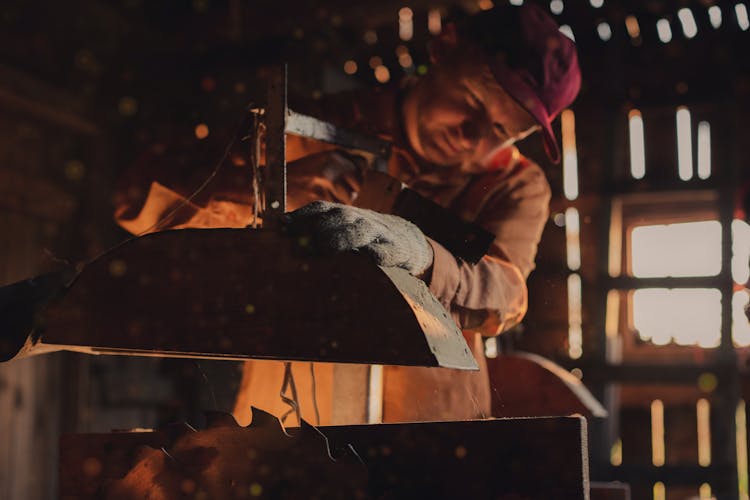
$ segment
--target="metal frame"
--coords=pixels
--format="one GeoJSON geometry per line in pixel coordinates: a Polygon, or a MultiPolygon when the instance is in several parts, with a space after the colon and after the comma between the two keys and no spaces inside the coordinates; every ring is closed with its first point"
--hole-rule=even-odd
{"type": "Polygon", "coordinates": [[[266,125],[266,162],[267,166],[264,178],[265,207],[263,213],[263,227],[277,228],[286,209],[286,178],[287,174],[286,153],[286,134],[292,134],[336,145],[348,149],[360,151],[374,155],[373,169],[386,172],[388,159],[391,153],[391,145],[388,141],[343,129],[325,121],[289,110],[287,102],[287,66],[283,65],[270,70],[267,97],[268,101],[264,116],[266,125]]]}
{"type": "MultiPolygon", "coordinates": [[[[604,398],[611,416],[617,419],[616,397],[617,384],[626,383],[634,385],[658,382],[667,384],[694,385],[701,374],[711,373],[717,376],[718,386],[712,397],[711,434],[713,461],[712,467],[701,467],[697,465],[633,466],[625,465],[614,467],[609,464],[609,449],[614,439],[615,423],[598,430],[592,451],[594,476],[598,479],[650,482],[661,481],[668,485],[699,485],[706,482],[712,483],[713,493],[720,500],[739,499],[736,438],[735,413],[740,397],[740,388],[736,357],[732,339],[732,305],[733,281],[731,272],[733,204],[737,173],[736,165],[724,147],[721,173],[707,182],[676,183],[666,187],[673,190],[714,189],[717,194],[714,203],[722,229],[722,267],[719,275],[707,277],[665,278],[638,278],[622,275],[613,277],[609,275],[610,242],[610,227],[613,223],[612,217],[618,217],[618,211],[612,211],[612,205],[628,190],[609,188],[620,184],[609,169],[605,169],[603,205],[608,223],[600,233],[600,260],[598,264],[599,274],[602,278],[598,290],[596,336],[598,349],[593,360],[578,365],[596,381],[594,393],[604,398]],[[721,341],[716,357],[709,365],[669,365],[630,363],[623,364],[614,358],[605,329],[607,292],[611,290],[629,290],[648,287],[687,288],[718,288],[722,295],[721,341]]],[[[624,158],[612,157],[613,165],[620,165],[624,158]]],[[[624,132],[613,124],[612,135],[624,132]]],[[[613,136],[611,151],[617,151],[616,140],[613,136]]],[[[626,185],[635,187],[638,182],[630,181],[626,185]]],[[[662,183],[656,186],[657,191],[665,187],[662,183]]]]}

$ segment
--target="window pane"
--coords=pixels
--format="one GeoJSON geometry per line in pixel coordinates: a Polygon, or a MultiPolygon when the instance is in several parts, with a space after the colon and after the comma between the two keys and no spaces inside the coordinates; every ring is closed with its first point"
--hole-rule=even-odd
{"type": "Polygon", "coordinates": [[[654,277],[715,276],[721,271],[721,225],[717,220],[663,225],[640,226],[633,229],[631,239],[632,272],[635,277],[654,277]]]}
{"type": "Polygon", "coordinates": [[[715,289],[664,289],[653,288],[636,290],[633,294],[633,322],[640,338],[658,345],[664,345],[674,342],[680,345],[699,345],[703,347],[717,347],[720,342],[721,312],[721,293],[715,289]]]}
{"type": "Polygon", "coordinates": [[[750,300],[750,295],[747,290],[743,290],[734,293],[732,302],[733,318],[733,325],[732,332],[734,344],[741,347],[745,347],[750,346],[750,324],[745,314],[744,310],[750,300]]]}
{"type": "Polygon", "coordinates": [[[735,282],[742,284],[746,283],[750,277],[750,226],[744,220],[735,219],[732,224],[733,251],[732,266],[732,275],[735,282]]]}

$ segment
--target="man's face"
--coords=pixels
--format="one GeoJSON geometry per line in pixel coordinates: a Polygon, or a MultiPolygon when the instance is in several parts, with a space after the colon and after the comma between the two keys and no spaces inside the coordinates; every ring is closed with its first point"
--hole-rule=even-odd
{"type": "Polygon", "coordinates": [[[405,108],[404,117],[406,132],[413,148],[425,161],[442,166],[459,166],[469,170],[483,164],[491,153],[524,137],[536,129],[535,121],[496,81],[486,64],[478,61],[457,62],[453,64],[444,61],[435,65],[429,74],[416,84],[405,108]]]}

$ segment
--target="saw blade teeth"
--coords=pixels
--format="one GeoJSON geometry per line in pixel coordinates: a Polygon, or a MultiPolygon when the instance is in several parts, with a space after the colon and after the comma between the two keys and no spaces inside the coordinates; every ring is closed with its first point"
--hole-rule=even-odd
{"type": "Polygon", "coordinates": [[[230,413],[219,411],[206,411],[204,413],[206,420],[206,428],[212,428],[223,427],[238,428],[240,427],[236,420],[230,413]]]}

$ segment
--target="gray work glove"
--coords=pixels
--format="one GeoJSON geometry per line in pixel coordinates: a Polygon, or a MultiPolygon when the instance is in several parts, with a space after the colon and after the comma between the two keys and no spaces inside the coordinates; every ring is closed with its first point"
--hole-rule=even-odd
{"type": "Polygon", "coordinates": [[[410,222],[398,216],[383,214],[365,209],[323,201],[315,201],[286,215],[289,229],[292,234],[309,236],[312,243],[317,249],[338,252],[343,252],[352,250],[365,252],[373,258],[378,265],[386,267],[399,267],[418,277],[433,264],[432,248],[419,228],[410,222]]]}

